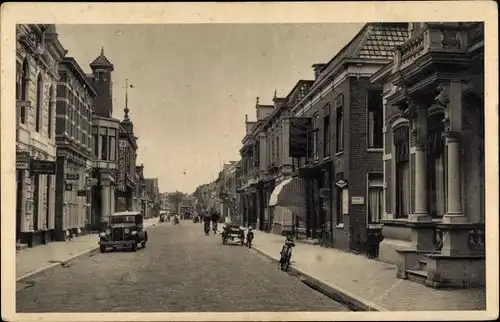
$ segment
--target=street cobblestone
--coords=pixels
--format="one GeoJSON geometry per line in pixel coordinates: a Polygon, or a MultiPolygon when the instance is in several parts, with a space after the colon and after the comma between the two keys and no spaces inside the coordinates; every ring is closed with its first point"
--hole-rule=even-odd
{"type": "Polygon", "coordinates": [[[223,311],[227,312],[248,311],[349,311],[346,307],[304,285],[300,280],[278,270],[277,266],[241,246],[234,244],[223,245],[219,235],[204,236],[203,225],[182,221],[180,225],[160,224],[148,229],[150,239],[146,248],[133,252],[127,250],[95,254],[91,257],[74,262],[67,268],[59,267],[42,276],[36,277],[24,283],[31,286],[16,293],[17,311],[25,313],[45,312],[166,312],[223,311]]]}

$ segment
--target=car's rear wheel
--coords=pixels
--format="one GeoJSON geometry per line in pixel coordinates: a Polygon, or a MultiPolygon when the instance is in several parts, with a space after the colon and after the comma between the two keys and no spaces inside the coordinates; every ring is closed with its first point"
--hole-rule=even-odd
{"type": "Polygon", "coordinates": [[[100,245],[100,251],[101,253],[105,253],[106,249],[107,248],[103,245],[100,245]]]}

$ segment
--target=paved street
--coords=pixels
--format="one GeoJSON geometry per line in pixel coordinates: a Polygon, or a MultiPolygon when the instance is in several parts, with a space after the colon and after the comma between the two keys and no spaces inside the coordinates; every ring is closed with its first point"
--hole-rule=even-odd
{"type": "Polygon", "coordinates": [[[242,246],[222,245],[220,237],[212,235],[208,237],[203,234],[203,225],[183,220],[180,225],[164,224],[157,225],[148,229],[150,239],[146,249],[139,249],[136,253],[126,250],[103,254],[97,253],[91,257],[73,262],[68,268],[59,267],[46,274],[24,282],[27,287],[17,293],[17,311],[25,313],[30,312],[178,312],[203,311],[348,311],[344,306],[309,288],[298,279],[278,270],[276,265],[242,246]]]}

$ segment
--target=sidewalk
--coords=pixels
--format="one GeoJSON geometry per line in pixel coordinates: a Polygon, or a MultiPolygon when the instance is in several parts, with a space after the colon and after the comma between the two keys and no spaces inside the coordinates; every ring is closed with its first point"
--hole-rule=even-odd
{"type": "MultiPolygon", "coordinates": [[[[52,267],[92,252],[98,249],[98,234],[90,234],[74,238],[70,241],[60,242],[52,242],[48,244],[25,249],[16,254],[16,280],[19,281],[52,267]]],[[[158,218],[152,218],[144,221],[144,226],[147,228],[158,222],[158,218]]]]}
{"type": "MultiPolygon", "coordinates": [[[[292,263],[289,270],[295,271],[304,277],[307,284],[311,284],[343,301],[354,305],[364,311],[415,311],[486,310],[486,294],[485,289],[472,289],[436,290],[414,282],[398,279],[396,275],[396,266],[338,250],[301,243],[296,243],[293,252],[292,263]]],[[[280,251],[284,243],[285,237],[255,230],[255,238],[253,244],[253,248],[267,257],[278,261],[280,251]]]]}

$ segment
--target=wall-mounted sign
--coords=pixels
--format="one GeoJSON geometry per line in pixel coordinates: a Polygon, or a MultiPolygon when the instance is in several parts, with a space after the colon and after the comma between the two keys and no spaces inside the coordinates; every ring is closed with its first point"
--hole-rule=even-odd
{"type": "Polygon", "coordinates": [[[52,161],[40,160],[34,160],[32,159],[30,164],[31,170],[32,173],[41,174],[55,174],[56,172],[56,162],[52,161]]]}
{"type": "Polygon", "coordinates": [[[340,188],[343,188],[347,186],[347,182],[343,180],[341,180],[337,182],[336,181],[335,185],[340,188]]]}
{"type": "Polygon", "coordinates": [[[30,156],[29,152],[28,152],[22,151],[24,152],[17,152],[16,155],[16,169],[25,170],[29,170],[30,166],[30,156]]]}
{"type": "Polygon", "coordinates": [[[351,197],[351,204],[356,205],[363,205],[364,203],[364,197],[351,197]]]}
{"type": "Polygon", "coordinates": [[[72,180],[70,181],[79,180],[80,177],[78,173],[67,173],[66,176],[66,180],[72,180]]]}
{"type": "Polygon", "coordinates": [[[126,140],[120,140],[119,143],[118,157],[117,172],[118,172],[117,179],[117,184],[123,192],[126,182],[126,171],[125,156],[127,143],[126,140]]]}
{"type": "Polygon", "coordinates": [[[73,189],[73,184],[69,183],[66,183],[65,186],[65,191],[72,191],[73,189]]]}
{"type": "Polygon", "coordinates": [[[77,196],[82,197],[86,197],[87,190],[83,189],[77,191],[77,196]]]}
{"type": "Polygon", "coordinates": [[[98,179],[96,178],[87,178],[86,184],[88,185],[86,186],[96,186],[98,183],[98,179]]]}
{"type": "Polygon", "coordinates": [[[348,190],[349,189],[345,188],[343,189],[342,190],[342,202],[343,214],[348,214],[349,212],[349,195],[348,190]]]}

